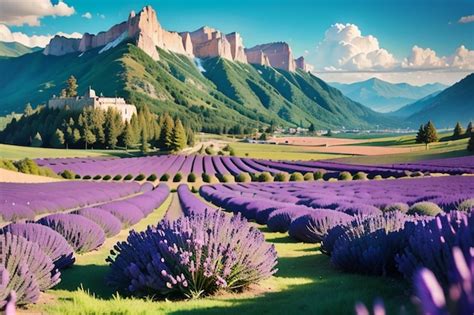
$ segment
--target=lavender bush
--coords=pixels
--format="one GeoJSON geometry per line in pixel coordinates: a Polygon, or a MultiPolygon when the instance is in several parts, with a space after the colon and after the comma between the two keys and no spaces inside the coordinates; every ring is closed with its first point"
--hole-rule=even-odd
{"type": "Polygon", "coordinates": [[[214,211],[206,211],[202,213],[192,213],[173,222],[164,219],[157,227],[150,227],[144,232],[131,232],[126,242],[119,242],[115,246],[111,256],[107,260],[111,265],[111,271],[107,279],[109,284],[127,293],[135,295],[167,295],[174,294],[193,298],[212,294],[221,289],[231,291],[239,290],[270,276],[276,271],[275,267],[277,256],[273,246],[265,242],[263,235],[260,231],[252,227],[238,215],[233,217],[214,211]]]}
{"type": "Polygon", "coordinates": [[[111,237],[117,235],[120,231],[122,227],[122,224],[120,220],[108,211],[98,208],[83,208],[72,213],[77,214],[87,218],[91,220],[100,226],[105,233],[106,237],[111,237]]]}
{"type": "Polygon", "coordinates": [[[57,269],[63,269],[73,264],[75,260],[73,249],[62,235],[50,228],[41,224],[31,223],[12,223],[3,228],[2,233],[6,233],[6,232],[23,237],[29,241],[37,244],[45,254],[51,258],[57,269]]]}
{"type": "Polygon", "coordinates": [[[78,254],[89,252],[101,246],[105,240],[105,233],[99,225],[87,218],[77,214],[54,214],[42,218],[36,222],[47,226],[63,236],[78,254]]]}

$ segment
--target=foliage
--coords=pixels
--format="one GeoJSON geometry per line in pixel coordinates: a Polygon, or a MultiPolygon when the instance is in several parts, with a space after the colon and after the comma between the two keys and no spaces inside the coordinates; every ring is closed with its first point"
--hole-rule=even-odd
{"type": "Polygon", "coordinates": [[[146,180],[149,181],[153,182],[157,180],[157,175],[153,173],[154,174],[149,175],[146,180]]]}
{"type": "Polygon", "coordinates": [[[250,174],[243,172],[242,172],[235,176],[235,181],[237,182],[244,183],[251,182],[251,178],[250,174]]]}
{"type": "Polygon", "coordinates": [[[463,137],[464,133],[464,131],[460,123],[461,122],[457,122],[453,131],[452,139],[454,140],[461,139],[463,137]]]}
{"type": "Polygon", "coordinates": [[[419,202],[412,205],[407,212],[407,214],[414,215],[436,216],[437,215],[443,212],[443,210],[436,204],[432,202],[419,202]]]}
{"type": "Polygon", "coordinates": [[[141,181],[145,179],[147,177],[142,173],[141,173],[135,177],[136,182],[137,181],[141,181]]]}
{"type": "Polygon", "coordinates": [[[64,170],[64,171],[60,173],[60,176],[64,178],[65,179],[75,179],[76,174],[72,171],[68,170],[64,170]]]}
{"type": "Polygon", "coordinates": [[[258,177],[258,181],[261,182],[272,182],[273,180],[273,175],[272,177],[271,173],[267,172],[262,172],[258,177]]]}
{"type": "Polygon", "coordinates": [[[353,179],[353,178],[350,172],[344,171],[339,173],[338,179],[344,181],[349,181],[353,179]]]}
{"type": "Polygon", "coordinates": [[[202,173],[202,178],[203,182],[208,183],[212,182],[211,181],[211,177],[210,175],[206,173],[202,173]]]}
{"type": "Polygon", "coordinates": [[[167,173],[165,173],[160,177],[160,181],[168,181],[170,177],[171,176],[167,173]]]}
{"type": "Polygon", "coordinates": [[[179,182],[181,181],[183,177],[181,173],[179,172],[175,174],[173,178],[173,182],[179,182]]]}
{"type": "Polygon", "coordinates": [[[189,173],[188,178],[187,176],[187,181],[191,183],[197,182],[196,181],[197,177],[196,176],[194,173],[189,173]]]}
{"type": "Polygon", "coordinates": [[[288,180],[293,181],[304,181],[304,176],[299,172],[295,172],[290,175],[290,179],[288,180]]]}

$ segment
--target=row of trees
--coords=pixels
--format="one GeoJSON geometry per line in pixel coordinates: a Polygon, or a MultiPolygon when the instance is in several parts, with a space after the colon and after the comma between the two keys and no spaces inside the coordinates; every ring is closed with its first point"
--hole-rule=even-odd
{"type": "Polygon", "coordinates": [[[471,136],[473,131],[473,127],[472,122],[468,122],[470,123],[468,124],[466,130],[464,130],[459,121],[457,123],[453,131],[452,139],[455,140],[466,138],[471,136]]]}
{"type": "Polygon", "coordinates": [[[69,148],[90,148],[113,149],[119,146],[127,148],[139,147],[143,152],[147,152],[151,147],[156,147],[164,150],[179,151],[188,145],[193,145],[194,135],[191,129],[185,129],[180,119],[174,119],[168,114],[157,115],[150,112],[147,107],[139,110],[137,115],[133,116],[130,122],[124,122],[119,112],[113,109],[105,111],[88,107],[80,111],[52,109],[41,107],[33,112],[28,107],[21,119],[12,121],[0,134],[0,141],[7,143],[19,145],[28,145],[40,147],[69,148]]]}

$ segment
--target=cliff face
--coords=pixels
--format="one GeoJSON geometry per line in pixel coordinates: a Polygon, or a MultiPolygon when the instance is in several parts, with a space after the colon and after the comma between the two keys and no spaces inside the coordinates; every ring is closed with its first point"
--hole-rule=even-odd
{"type": "Polygon", "coordinates": [[[296,71],[296,66],[291,49],[287,43],[283,42],[278,42],[274,43],[270,43],[266,44],[258,45],[246,50],[247,58],[249,60],[254,58],[254,54],[259,51],[263,53],[267,57],[269,62],[272,67],[292,72],[296,71]]]}
{"type": "Polygon", "coordinates": [[[107,32],[101,32],[95,35],[85,33],[81,39],[71,39],[56,35],[42,52],[46,55],[53,55],[58,56],[73,53],[82,52],[99,47],[105,47],[100,52],[115,46],[123,40],[130,40],[155,60],[159,60],[159,54],[156,47],[191,57],[195,56],[200,58],[219,57],[234,61],[270,66],[288,71],[294,71],[298,68],[308,71],[303,57],[294,60],[290,46],[286,43],[280,42],[259,45],[249,49],[244,49],[243,40],[239,33],[234,32],[226,35],[215,29],[205,26],[193,32],[176,33],[168,31],[162,28],[158,20],[156,12],[150,6],[146,6],[136,15],[132,10],[127,20],[112,27],[107,32]]]}
{"type": "Polygon", "coordinates": [[[165,31],[159,24],[156,13],[149,5],[137,14],[132,11],[129,16],[128,21],[115,25],[106,32],[101,32],[96,35],[85,33],[81,39],[73,40],[58,36],[52,39],[44,51],[44,55],[55,55],[57,56],[75,52],[83,52],[98,47],[104,46],[118,39],[126,32],[126,39],[132,39],[137,46],[143,50],[155,60],[159,60],[159,54],[155,47],[166,49],[174,52],[191,56],[192,52],[189,47],[186,48],[181,37],[178,33],[165,31]]]}

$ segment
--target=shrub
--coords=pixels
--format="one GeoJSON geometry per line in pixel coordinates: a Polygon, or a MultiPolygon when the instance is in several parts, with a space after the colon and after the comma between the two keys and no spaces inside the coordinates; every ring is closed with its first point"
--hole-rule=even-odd
{"type": "Polygon", "coordinates": [[[21,172],[27,174],[39,175],[39,168],[35,161],[28,158],[25,158],[25,159],[14,162],[14,164],[20,173],[21,172]]]}
{"type": "Polygon", "coordinates": [[[125,293],[137,295],[159,295],[166,296],[173,294],[194,298],[213,294],[222,289],[230,291],[239,290],[269,277],[274,273],[277,260],[276,252],[273,245],[265,242],[263,234],[259,230],[252,227],[238,215],[231,217],[219,212],[207,211],[203,213],[195,214],[172,221],[164,220],[156,227],[149,227],[146,231],[139,233],[132,230],[126,242],[117,243],[107,260],[110,264],[111,270],[107,278],[109,284],[125,293]]]}
{"type": "Polygon", "coordinates": [[[140,181],[144,180],[146,176],[142,173],[141,173],[135,177],[135,181],[140,181]]]}
{"type": "Polygon", "coordinates": [[[60,173],[60,176],[64,178],[65,179],[75,179],[76,175],[73,171],[69,170],[64,170],[64,171],[60,173]]]}
{"type": "Polygon", "coordinates": [[[103,177],[101,175],[97,175],[93,177],[93,180],[99,180],[103,177]]]}
{"type": "Polygon", "coordinates": [[[208,155],[214,155],[214,153],[213,149],[209,146],[205,148],[205,153],[208,155]]]}
{"type": "Polygon", "coordinates": [[[418,214],[418,215],[435,216],[441,213],[442,213],[442,209],[436,204],[431,202],[419,202],[414,204],[413,204],[409,209],[407,213],[411,215],[418,214]]]}
{"type": "Polygon", "coordinates": [[[105,181],[107,181],[111,179],[112,177],[109,175],[104,175],[102,179],[105,181]]]}
{"type": "Polygon", "coordinates": [[[383,179],[382,175],[375,175],[373,179],[376,180],[382,180],[383,179]]]}
{"type": "Polygon", "coordinates": [[[73,264],[75,260],[73,248],[68,243],[64,237],[55,231],[43,225],[34,223],[12,223],[3,228],[2,233],[11,233],[11,234],[23,237],[29,241],[37,244],[46,255],[51,258],[52,261],[57,269],[63,269],[73,264]]]}
{"type": "Polygon", "coordinates": [[[122,223],[123,227],[128,227],[133,225],[139,222],[145,216],[143,212],[139,207],[132,203],[126,200],[120,200],[97,206],[100,208],[106,210],[112,214],[119,219],[122,223]]]}
{"type": "Polygon", "coordinates": [[[103,244],[105,240],[105,234],[101,227],[91,220],[80,215],[74,214],[54,214],[42,218],[36,222],[47,226],[63,236],[73,248],[79,254],[91,251],[97,248],[103,244]]]}
{"type": "Polygon", "coordinates": [[[0,168],[1,168],[14,171],[18,171],[18,170],[12,161],[4,159],[0,159],[0,168]]]}
{"type": "Polygon", "coordinates": [[[338,178],[339,180],[348,181],[352,180],[352,176],[350,172],[344,171],[342,172],[340,172],[338,178]]]}
{"type": "Polygon", "coordinates": [[[125,181],[129,181],[133,179],[133,175],[131,174],[127,174],[124,178],[125,181]]]}
{"type": "Polygon", "coordinates": [[[348,205],[340,208],[341,211],[347,214],[352,215],[366,216],[373,215],[377,215],[381,213],[380,209],[374,206],[367,204],[355,203],[351,203],[348,205]]]}
{"type": "Polygon", "coordinates": [[[457,210],[462,211],[472,211],[470,210],[474,209],[474,198],[470,198],[465,200],[458,205],[457,210]]]}
{"type": "Polygon", "coordinates": [[[318,170],[313,173],[314,174],[314,178],[315,180],[319,180],[324,179],[324,174],[325,176],[326,172],[325,170],[318,170]]]}
{"type": "Polygon", "coordinates": [[[251,178],[252,182],[258,182],[259,180],[260,173],[250,173],[251,178]]]}
{"type": "Polygon", "coordinates": [[[235,176],[235,181],[241,183],[251,182],[251,177],[249,173],[242,172],[235,176]]]}
{"type": "Polygon", "coordinates": [[[165,181],[165,182],[169,180],[170,176],[168,173],[164,173],[160,178],[160,181],[165,181]]]}
{"type": "Polygon", "coordinates": [[[206,173],[202,173],[202,178],[203,182],[208,183],[212,182],[211,181],[211,177],[210,175],[206,173]]]}
{"type": "Polygon", "coordinates": [[[75,177],[75,179],[81,179],[81,176],[78,174],[76,174],[75,177]]]}
{"type": "Polygon", "coordinates": [[[85,175],[85,177],[84,175],[82,179],[86,180],[90,180],[91,178],[91,176],[89,175],[85,175]]]}
{"type": "Polygon", "coordinates": [[[307,181],[313,181],[314,179],[314,174],[309,172],[304,175],[304,180],[307,181]]]}
{"type": "Polygon", "coordinates": [[[354,175],[353,179],[356,180],[368,180],[368,175],[366,173],[362,172],[358,172],[354,175]]]}
{"type": "Polygon", "coordinates": [[[305,211],[300,208],[296,207],[284,207],[286,208],[281,208],[271,212],[268,217],[267,224],[268,229],[273,232],[287,232],[293,219],[300,216],[307,214],[309,210],[305,211]]]}
{"type": "Polygon", "coordinates": [[[182,174],[179,172],[175,174],[173,178],[173,182],[180,182],[182,179],[182,174]]]}
{"type": "Polygon", "coordinates": [[[393,203],[387,205],[383,208],[382,209],[383,212],[399,211],[403,213],[407,213],[409,209],[409,207],[407,204],[403,203],[393,203]]]}
{"type": "Polygon", "coordinates": [[[223,151],[219,150],[217,154],[217,155],[222,156],[224,156],[225,155],[223,151]]]}
{"type": "Polygon", "coordinates": [[[0,247],[2,250],[2,261],[0,266],[1,280],[1,286],[6,288],[0,291],[0,307],[4,307],[6,303],[6,297],[11,291],[15,291],[18,305],[22,305],[37,302],[40,292],[55,286],[60,280],[60,273],[56,270],[52,260],[40,248],[37,244],[29,241],[23,237],[6,232],[0,236],[0,247]]]}
{"type": "Polygon", "coordinates": [[[157,179],[157,175],[153,173],[152,174],[148,176],[146,180],[152,182],[156,181],[157,179]]]}
{"type": "Polygon", "coordinates": [[[219,181],[223,183],[227,183],[232,182],[233,178],[234,177],[230,174],[224,174],[226,175],[222,175],[218,176],[219,181]]]}
{"type": "Polygon", "coordinates": [[[273,182],[273,175],[272,177],[271,173],[267,172],[262,172],[259,176],[258,178],[259,182],[273,182]]]}
{"type": "Polygon", "coordinates": [[[196,182],[197,178],[195,174],[193,173],[189,173],[187,179],[188,182],[192,183],[196,182]]]}
{"type": "Polygon", "coordinates": [[[114,181],[118,181],[122,179],[122,175],[118,174],[114,176],[113,179],[114,181]]]}
{"type": "Polygon", "coordinates": [[[199,190],[194,186],[191,187],[191,192],[195,194],[199,192],[199,190]]]}
{"type": "Polygon", "coordinates": [[[77,214],[87,218],[98,224],[102,229],[107,237],[111,237],[117,235],[120,231],[122,227],[122,224],[120,220],[108,211],[98,208],[84,208],[74,212],[74,214],[77,214]]]}
{"type": "Polygon", "coordinates": [[[304,181],[304,179],[303,175],[299,172],[295,172],[290,175],[290,179],[288,180],[293,181],[304,181]]]}
{"type": "Polygon", "coordinates": [[[285,172],[282,172],[275,174],[274,181],[277,182],[285,182],[289,181],[289,174],[285,172]]]}

